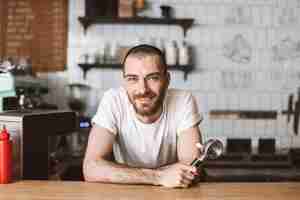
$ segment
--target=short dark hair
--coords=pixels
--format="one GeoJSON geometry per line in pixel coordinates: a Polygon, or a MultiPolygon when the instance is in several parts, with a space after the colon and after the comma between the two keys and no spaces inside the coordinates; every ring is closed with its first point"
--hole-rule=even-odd
{"type": "Polygon", "coordinates": [[[163,68],[164,72],[168,71],[167,70],[167,66],[164,53],[158,48],[154,46],[146,44],[143,44],[135,46],[128,50],[122,61],[122,66],[124,71],[125,67],[125,62],[127,58],[128,57],[132,55],[136,55],[151,56],[157,56],[159,59],[159,61],[163,68]]]}

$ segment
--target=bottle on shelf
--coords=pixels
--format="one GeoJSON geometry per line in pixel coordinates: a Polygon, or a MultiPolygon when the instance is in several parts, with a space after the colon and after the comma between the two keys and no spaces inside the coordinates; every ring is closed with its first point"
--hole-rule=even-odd
{"type": "Polygon", "coordinates": [[[190,62],[191,55],[190,48],[186,41],[181,42],[178,46],[179,46],[178,48],[179,52],[178,61],[179,65],[186,65],[190,64],[191,60],[190,62]]]}
{"type": "Polygon", "coordinates": [[[104,57],[103,61],[104,61],[103,63],[107,64],[111,64],[111,45],[108,41],[104,46],[104,57]]]}
{"type": "Polygon", "coordinates": [[[135,0],[135,8],[138,12],[139,11],[145,8],[145,0],[135,0]]]}
{"type": "Polygon", "coordinates": [[[166,60],[167,65],[175,65],[177,64],[178,56],[178,48],[176,43],[177,42],[173,40],[173,41],[167,43],[165,48],[165,52],[166,60]]]}
{"type": "Polygon", "coordinates": [[[90,54],[89,52],[87,59],[88,57],[87,62],[87,64],[95,64],[95,59],[96,61],[95,56],[92,52],[90,54]]]}
{"type": "Polygon", "coordinates": [[[118,42],[114,41],[111,43],[110,54],[111,60],[111,64],[116,64],[118,63],[117,52],[118,46],[118,42]]]}

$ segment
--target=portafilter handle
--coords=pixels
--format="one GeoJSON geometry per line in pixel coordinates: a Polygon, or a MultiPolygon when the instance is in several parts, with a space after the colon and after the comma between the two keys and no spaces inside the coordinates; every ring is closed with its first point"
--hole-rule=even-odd
{"type": "Polygon", "coordinates": [[[224,150],[223,144],[220,140],[216,139],[209,139],[203,146],[199,143],[198,143],[195,145],[199,148],[203,148],[203,154],[198,158],[196,158],[192,161],[191,166],[195,166],[197,168],[201,167],[202,163],[207,159],[213,160],[219,158],[217,157],[221,156],[224,150]]]}

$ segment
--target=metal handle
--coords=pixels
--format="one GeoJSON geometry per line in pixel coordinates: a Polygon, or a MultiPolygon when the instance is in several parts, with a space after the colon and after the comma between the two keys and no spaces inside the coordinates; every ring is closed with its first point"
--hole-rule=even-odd
{"type": "Polygon", "coordinates": [[[296,101],[294,116],[294,122],[293,127],[295,136],[296,135],[298,135],[299,119],[300,117],[300,99],[298,99],[297,103],[296,101]]]}
{"type": "Polygon", "coordinates": [[[288,114],[287,118],[287,122],[289,123],[291,118],[291,116],[293,113],[293,94],[291,94],[288,99],[288,111],[287,109],[288,113],[286,114],[288,114]]]}
{"type": "Polygon", "coordinates": [[[197,168],[200,168],[202,166],[203,162],[203,161],[198,158],[197,158],[193,160],[191,164],[191,166],[193,166],[197,168]]]}

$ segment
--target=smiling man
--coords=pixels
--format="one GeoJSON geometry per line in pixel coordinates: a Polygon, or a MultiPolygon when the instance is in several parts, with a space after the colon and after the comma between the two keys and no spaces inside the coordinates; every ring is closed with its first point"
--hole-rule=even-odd
{"type": "Polygon", "coordinates": [[[163,53],[155,47],[148,45],[139,45],[129,50],[123,61],[123,84],[120,88],[107,90],[104,95],[101,101],[96,114],[93,119],[93,127],[90,134],[83,165],[83,171],[85,180],[91,182],[102,182],[132,184],[146,184],[159,185],[167,187],[188,187],[199,173],[196,168],[190,166],[191,161],[200,154],[195,144],[201,141],[201,134],[198,126],[202,119],[197,107],[194,97],[189,92],[176,89],[168,89],[170,78],[164,58],[163,53]]]}

